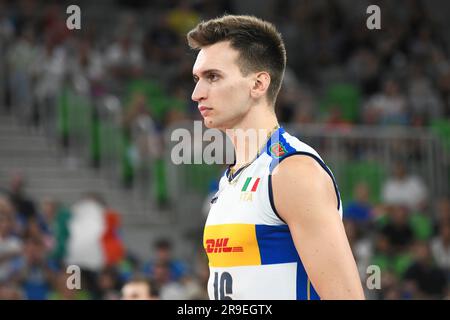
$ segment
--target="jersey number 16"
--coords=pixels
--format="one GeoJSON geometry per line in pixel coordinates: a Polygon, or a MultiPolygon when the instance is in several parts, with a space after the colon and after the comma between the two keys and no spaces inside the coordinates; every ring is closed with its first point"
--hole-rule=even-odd
{"type": "Polygon", "coordinates": [[[214,299],[217,300],[232,300],[232,299],[229,295],[233,294],[232,293],[232,286],[233,282],[231,274],[227,272],[223,272],[220,277],[220,281],[219,278],[219,273],[215,271],[214,276],[214,299]]]}

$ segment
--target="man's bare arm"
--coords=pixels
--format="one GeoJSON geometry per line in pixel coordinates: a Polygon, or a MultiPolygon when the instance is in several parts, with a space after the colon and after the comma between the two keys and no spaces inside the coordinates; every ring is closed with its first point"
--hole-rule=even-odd
{"type": "Polygon", "coordinates": [[[337,198],[332,179],[314,159],[308,156],[291,156],[279,164],[275,169],[272,175],[272,184],[275,206],[280,216],[289,226],[295,245],[310,279],[321,299],[365,299],[355,261],[349,245],[345,230],[337,209],[337,198]]]}

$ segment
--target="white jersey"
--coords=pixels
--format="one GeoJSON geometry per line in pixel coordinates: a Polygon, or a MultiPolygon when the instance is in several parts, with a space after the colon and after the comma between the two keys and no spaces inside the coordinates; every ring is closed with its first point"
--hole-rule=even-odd
{"type": "Polygon", "coordinates": [[[229,168],[220,181],[218,191],[211,201],[211,206],[205,226],[203,244],[209,260],[210,274],[208,285],[209,299],[320,299],[307,275],[293,242],[288,226],[278,215],[273,202],[271,180],[271,173],[279,162],[292,155],[303,155],[313,157],[332,178],[338,200],[338,209],[342,219],[342,204],[337,186],[333,175],[316,151],[306,144],[279,128],[268,141],[263,151],[251,165],[236,173],[231,183],[228,178],[229,168]]]}

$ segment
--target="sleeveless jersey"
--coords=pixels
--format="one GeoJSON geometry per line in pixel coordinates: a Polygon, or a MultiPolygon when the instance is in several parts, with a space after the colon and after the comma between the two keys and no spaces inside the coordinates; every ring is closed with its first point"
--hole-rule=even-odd
{"type": "Polygon", "coordinates": [[[203,243],[208,256],[210,272],[208,284],[208,292],[210,299],[247,299],[251,300],[262,299],[320,299],[309,279],[296,249],[287,224],[279,217],[273,202],[271,178],[271,173],[278,163],[289,156],[298,155],[310,156],[317,161],[330,176],[333,181],[338,201],[338,210],[342,219],[342,204],[336,182],[332,173],[315,150],[295,137],[288,134],[283,128],[279,128],[269,139],[260,155],[247,167],[235,173],[235,178],[230,182],[228,178],[228,168],[220,181],[218,191],[211,201],[211,206],[205,225],[203,243]]]}

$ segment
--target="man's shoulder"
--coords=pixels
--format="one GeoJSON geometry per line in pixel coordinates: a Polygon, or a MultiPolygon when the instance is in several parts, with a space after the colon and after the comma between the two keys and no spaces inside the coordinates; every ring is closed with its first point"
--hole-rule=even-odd
{"type": "Polygon", "coordinates": [[[312,157],[303,155],[305,154],[297,153],[299,154],[293,154],[285,159],[277,165],[273,171],[272,175],[275,176],[279,175],[294,178],[301,178],[305,183],[309,183],[315,179],[320,179],[320,177],[327,177],[326,173],[323,169],[320,163],[312,157]]]}

